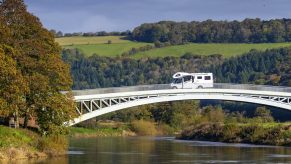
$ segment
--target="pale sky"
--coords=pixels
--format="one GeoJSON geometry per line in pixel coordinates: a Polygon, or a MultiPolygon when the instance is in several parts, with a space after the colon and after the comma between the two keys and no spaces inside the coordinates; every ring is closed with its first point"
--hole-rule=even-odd
{"type": "Polygon", "coordinates": [[[86,32],[109,31],[120,31],[131,30],[135,27],[143,23],[150,23],[164,20],[183,21],[201,21],[209,19],[216,20],[242,20],[246,18],[260,18],[266,20],[278,18],[291,18],[291,0],[24,0],[30,12],[39,17],[44,26],[49,29],[61,30],[63,32],[86,32]]]}

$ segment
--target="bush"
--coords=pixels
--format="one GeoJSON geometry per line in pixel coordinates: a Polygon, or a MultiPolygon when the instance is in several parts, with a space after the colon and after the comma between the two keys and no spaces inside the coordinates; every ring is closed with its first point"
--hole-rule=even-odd
{"type": "Polygon", "coordinates": [[[68,141],[66,136],[62,135],[52,135],[50,136],[40,137],[37,142],[37,146],[36,144],[37,149],[43,152],[49,153],[52,154],[59,154],[57,153],[63,154],[67,149],[68,145],[68,141]]]}
{"type": "Polygon", "coordinates": [[[216,141],[220,141],[223,135],[223,125],[216,123],[204,123],[196,126],[192,126],[182,131],[181,136],[178,138],[185,139],[203,140],[216,141]]]}
{"type": "Polygon", "coordinates": [[[131,121],[131,126],[132,130],[138,134],[139,135],[146,135],[144,136],[151,135],[155,135],[157,134],[157,130],[154,123],[149,121],[141,120],[137,120],[132,122],[131,121]]]}
{"type": "Polygon", "coordinates": [[[166,124],[160,124],[157,129],[158,130],[158,134],[161,135],[171,135],[175,133],[175,129],[172,127],[166,124]]]}
{"type": "Polygon", "coordinates": [[[239,134],[240,130],[240,127],[236,124],[226,124],[225,126],[224,124],[223,131],[223,138],[222,136],[223,141],[232,142],[240,142],[241,140],[238,134],[239,134]]]}

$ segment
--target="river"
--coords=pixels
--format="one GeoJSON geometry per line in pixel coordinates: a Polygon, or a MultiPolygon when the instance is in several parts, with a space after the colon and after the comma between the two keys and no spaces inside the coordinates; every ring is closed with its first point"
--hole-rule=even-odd
{"type": "Polygon", "coordinates": [[[101,164],[130,164],[163,163],[291,163],[291,147],[266,146],[245,144],[230,144],[214,142],[190,141],[175,140],[173,137],[98,137],[94,138],[86,138],[70,139],[70,146],[67,157],[62,157],[37,161],[31,161],[28,163],[59,164],[71,163],[74,164],[92,164],[96,163],[101,164]]]}

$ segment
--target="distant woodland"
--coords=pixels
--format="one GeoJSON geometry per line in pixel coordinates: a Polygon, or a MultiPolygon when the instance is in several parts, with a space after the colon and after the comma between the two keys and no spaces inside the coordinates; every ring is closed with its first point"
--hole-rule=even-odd
{"type": "Polygon", "coordinates": [[[218,21],[208,20],[200,22],[195,21],[191,22],[183,22],[163,21],[156,23],[146,23],[139,26],[134,29],[131,35],[131,39],[138,41],[149,42],[166,42],[172,44],[183,44],[188,42],[199,43],[264,43],[287,42],[291,42],[291,19],[276,19],[267,21],[258,19],[246,19],[240,22],[238,21],[218,21]]]}
{"type": "Polygon", "coordinates": [[[111,57],[103,57],[96,55],[85,57],[82,53],[75,49],[69,50],[63,50],[63,60],[71,65],[71,72],[74,83],[73,85],[73,89],[81,89],[107,87],[127,86],[148,84],[167,83],[171,82],[173,74],[178,71],[195,72],[213,72],[217,82],[232,83],[249,83],[275,85],[291,86],[291,48],[281,48],[262,51],[253,50],[240,56],[224,59],[222,55],[211,55],[209,56],[195,55],[187,53],[180,57],[148,58],[134,59],[123,57],[109,58],[111,57]]]}

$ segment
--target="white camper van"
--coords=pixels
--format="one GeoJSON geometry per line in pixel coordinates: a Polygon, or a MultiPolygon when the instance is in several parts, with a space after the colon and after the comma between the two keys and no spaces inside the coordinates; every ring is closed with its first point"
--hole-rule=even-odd
{"type": "Polygon", "coordinates": [[[178,72],[173,75],[173,81],[171,84],[171,88],[175,89],[190,88],[209,88],[213,87],[213,74],[211,73],[190,73],[182,72],[178,72]]]}

